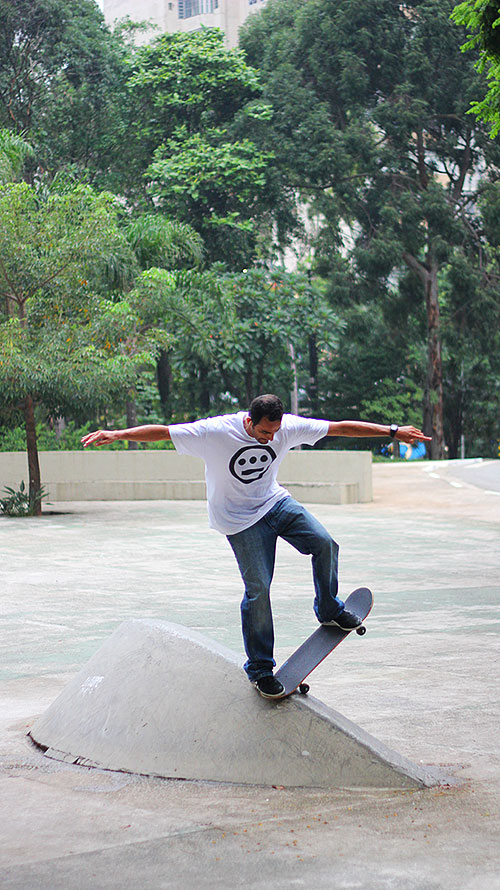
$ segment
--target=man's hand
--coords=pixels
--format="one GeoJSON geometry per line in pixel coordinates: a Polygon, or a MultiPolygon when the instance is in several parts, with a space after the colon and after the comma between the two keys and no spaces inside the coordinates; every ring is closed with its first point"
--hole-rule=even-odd
{"type": "Polygon", "coordinates": [[[165,425],[155,424],[149,424],[126,429],[109,431],[103,430],[99,430],[88,434],[81,439],[84,446],[95,445],[97,446],[110,444],[120,440],[138,442],[153,442],[170,440],[170,434],[169,427],[165,425]]]}
{"type": "Polygon", "coordinates": [[[422,431],[412,426],[400,426],[395,437],[397,440],[407,444],[413,444],[417,441],[428,442],[432,441],[432,437],[425,436],[422,431]]]}
{"type": "Polygon", "coordinates": [[[94,445],[97,446],[110,444],[120,438],[116,431],[97,430],[82,437],[81,441],[85,448],[90,445],[94,445]]]}

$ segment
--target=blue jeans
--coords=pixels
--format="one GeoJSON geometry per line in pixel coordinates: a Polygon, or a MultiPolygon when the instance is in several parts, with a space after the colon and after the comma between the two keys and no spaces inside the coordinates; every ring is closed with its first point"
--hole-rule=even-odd
{"type": "Polygon", "coordinates": [[[239,533],[227,536],[237,560],[245,588],[241,609],[243,639],[248,660],[243,667],[251,681],[272,674],[276,663],[273,657],[274,639],[273,621],[270,600],[270,588],[274,570],[277,538],[281,537],[302,553],[312,555],[312,568],[315,594],[314,611],[319,621],[328,621],[338,616],[345,605],[338,597],[338,546],[323,526],[301,505],[291,497],[287,496],[276,504],[261,520],[239,533]]]}

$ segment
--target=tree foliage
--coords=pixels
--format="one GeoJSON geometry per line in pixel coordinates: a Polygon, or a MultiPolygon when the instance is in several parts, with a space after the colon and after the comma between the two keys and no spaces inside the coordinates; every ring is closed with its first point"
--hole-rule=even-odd
{"type": "MultiPolygon", "coordinates": [[[[410,327],[392,323],[402,305],[416,318],[410,333],[420,335],[427,354],[414,391],[423,390],[423,426],[432,437],[431,456],[444,457],[446,419],[450,414],[451,388],[443,386],[456,371],[448,357],[454,338],[449,335],[459,314],[448,311],[452,269],[464,262],[475,281],[473,313],[480,314],[480,301],[475,300],[483,283],[486,266],[495,260],[484,236],[478,205],[487,179],[496,182],[500,168],[500,154],[483,129],[465,113],[482,77],[460,51],[461,34],[450,21],[451,4],[430,0],[399,5],[386,0],[341,0],[337,2],[282,0],[248,21],[241,41],[251,64],[260,68],[265,85],[264,96],[274,108],[271,146],[291,181],[324,221],[316,247],[316,267],[328,275],[328,264],[339,250],[350,259],[354,285],[350,292],[353,303],[365,301],[384,326],[386,355],[399,363],[393,367],[394,381],[407,377],[409,363],[405,355],[410,327]]],[[[426,353],[415,342],[412,353],[422,358],[426,353]]],[[[388,377],[386,372],[371,378],[372,385],[388,377]]],[[[357,313],[347,307],[353,323],[357,313]]],[[[334,261],[334,276],[340,265],[334,261]]]]}
{"type": "Polygon", "coordinates": [[[253,269],[240,273],[226,272],[216,267],[208,271],[172,273],[173,290],[168,314],[169,328],[175,339],[167,355],[169,382],[164,391],[164,408],[166,417],[193,418],[202,413],[218,413],[236,405],[245,406],[260,392],[268,390],[290,393],[295,385],[301,396],[301,410],[306,411],[312,407],[309,355],[310,339],[314,340],[320,364],[327,364],[337,341],[340,323],[324,297],[320,285],[303,274],[253,269]]]}
{"type": "Polygon", "coordinates": [[[178,220],[168,218],[159,213],[136,215],[130,219],[125,230],[126,238],[133,250],[141,269],[145,270],[154,267],[169,269],[199,266],[204,262],[205,251],[202,238],[188,224],[178,220]]]}
{"type": "Polygon", "coordinates": [[[467,41],[461,47],[465,51],[471,50],[475,51],[479,50],[479,57],[475,65],[479,71],[487,71],[487,86],[483,87],[484,98],[472,101],[470,110],[489,125],[491,138],[494,138],[500,131],[500,9],[496,0],[466,0],[454,8],[451,17],[457,25],[466,27],[469,33],[467,41]]]}
{"type": "Polygon", "coordinates": [[[117,206],[114,198],[106,193],[96,194],[86,185],[63,190],[39,190],[23,182],[0,187],[0,298],[3,311],[0,324],[0,390],[3,404],[22,411],[26,427],[31,499],[34,504],[41,484],[36,442],[35,406],[40,403],[52,415],[89,412],[101,403],[124,397],[133,380],[135,368],[125,351],[112,356],[109,338],[98,343],[98,328],[104,314],[103,293],[107,290],[109,278],[116,284],[117,258],[132,272],[136,262],[117,224],[117,206]]]}
{"type": "Polygon", "coordinates": [[[182,420],[244,406],[260,390],[290,393],[288,403],[314,415],[418,422],[435,435],[432,456],[457,455],[464,435],[469,449],[488,454],[499,432],[500,151],[481,121],[466,111],[494,83],[495,4],[475,0],[461,5],[452,25],[450,0],[418,0],[400,5],[388,0],[278,0],[247,21],[239,50],[228,50],[218,30],[166,35],[134,48],[121,28],[110,34],[93,0],[0,1],[0,148],[0,383],[3,404],[25,413],[31,455],[36,447],[35,419],[58,414],[89,423],[100,406],[119,414],[127,403],[129,425],[136,416],[182,420]],[[315,223],[302,247],[303,265],[293,275],[273,266],[297,231],[297,202],[315,223]],[[460,52],[466,30],[479,32],[469,53],[460,52]]]}
{"type": "Polygon", "coordinates": [[[21,137],[5,129],[0,129],[0,184],[11,182],[20,178],[23,171],[26,160],[33,155],[32,147],[21,137]]]}
{"type": "Polygon", "coordinates": [[[125,88],[127,47],[118,36],[114,37],[105,26],[103,16],[94,0],[81,0],[77,4],[66,0],[0,0],[0,125],[18,135],[26,134],[35,149],[38,165],[53,173],[68,165],[85,172],[95,183],[113,185],[123,178],[125,168],[122,163],[127,126],[127,106],[125,88]]]}
{"type": "Polygon", "coordinates": [[[247,64],[240,50],[227,50],[223,33],[214,28],[197,32],[165,34],[139,50],[134,57],[128,82],[133,120],[131,130],[134,146],[136,177],[144,179],[144,193],[166,214],[188,223],[203,236],[208,262],[224,261],[232,268],[240,269],[256,258],[260,232],[266,227],[268,236],[271,228],[271,208],[282,221],[290,215],[285,192],[281,192],[279,179],[272,167],[273,153],[258,147],[254,137],[269,121],[271,109],[261,98],[262,89],[257,72],[247,64]]]}

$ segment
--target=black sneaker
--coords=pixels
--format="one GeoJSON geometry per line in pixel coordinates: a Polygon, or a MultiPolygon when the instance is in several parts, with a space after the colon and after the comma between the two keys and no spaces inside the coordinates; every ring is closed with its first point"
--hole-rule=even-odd
{"type": "Polygon", "coordinates": [[[285,689],[282,683],[272,675],[268,675],[260,678],[253,682],[253,684],[262,697],[271,699],[275,699],[283,697],[285,689]]]}
{"type": "Polygon", "coordinates": [[[329,621],[321,622],[322,626],[336,626],[347,632],[355,629],[362,625],[362,620],[356,614],[344,609],[336,618],[329,621]]]}

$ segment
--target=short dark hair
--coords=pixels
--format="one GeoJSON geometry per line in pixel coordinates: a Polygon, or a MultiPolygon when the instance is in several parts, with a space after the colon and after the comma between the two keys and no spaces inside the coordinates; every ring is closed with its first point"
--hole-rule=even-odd
{"type": "Polygon", "coordinates": [[[279,397],[273,394],[262,394],[253,399],[249,407],[248,412],[253,425],[259,423],[264,417],[271,421],[280,421],[284,412],[284,407],[282,402],[279,397]]]}

